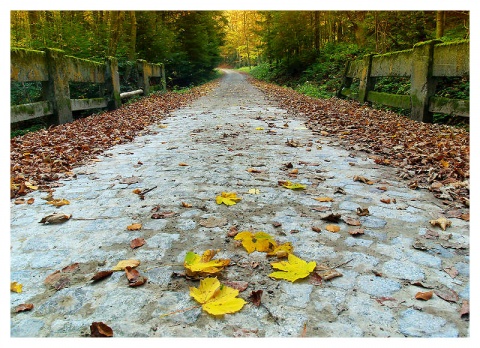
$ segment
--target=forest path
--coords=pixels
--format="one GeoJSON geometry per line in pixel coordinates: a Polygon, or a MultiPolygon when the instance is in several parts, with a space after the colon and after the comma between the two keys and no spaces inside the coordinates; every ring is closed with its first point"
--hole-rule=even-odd
{"type": "MultiPolygon", "coordinates": [[[[469,322],[461,317],[462,303],[469,301],[469,222],[451,217],[452,225],[445,231],[428,223],[442,214],[442,203],[428,191],[411,190],[397,180],[393,168],[377,165],[366,156],[356,155],[335,145],[334,140],[314,134],[306,128],[304,118],[291,115],[268,100],[239,73],[225,70],[225,75],[216,89],[187,106],[175,111],[161,123],[151,126],[152,134],[136,137],[131,143],[115,146],[99,157],[99,162],[73,169],[77,176],[55,189],[54,197],[68,199],[71,203],[58,209],[44,203],[45,193],[33,192],[34,203],[30,205],[11,205],[11,280],[23,284],[22,293],[11,293],[11,337],[77,337],[90,335],[90,323],[103,322],[111,327],[115,337],[436,337],[469,337],[469,322]],[[190,250],[200,254],[209,249],[219,249],[215,258],[230,259],[230,265],[217,276],[221,282],[234,281],[248,282],[248,288],[238,294],[248,302],[239,312],[216,318],[198,308],[182,311],[197,304],[189,295],[189,288],[200,283],[181,276],[185,254],[190,250]],[[257,251],[249,254],[227,234],[233,225],[240,231],[267,232],[279,243],[291,242],[296,256],[336,270],[342,275],[316,284],[312,276],[291,283],[270,278],[272,259],[257,251]],[[149,282],[139,287],[129,287],[124,271],[115,272],[109,278],[93,283],[89,280],[98,271],[112,269],[120,260],[135,259],[141,262],[137,269],[149,282]],[[214,199],[223,192],[234,192],[243,199],[233,206],[218,205],[214,199]],[[68,221],[58,224],[39,224],[46,215],[59,211],[73,215],[68,221]],[[249,302],[249,295],[256,290],[263,290],[262,306],[258,307],[249,302]],[[289,190],[278,183],[287,180],[305,185],[305,190],[289,190]],[[15,306],[32,302],[34,309],[26,312],[12,313],[15,306]],[[417,292],[435,291],[428,301],[414,299],[417,292]],[[146,244],[133,250],[130,241],[142,237],[146,244]],[[46,276],[75,263],[56,278],[46,276]],[[373,181],[372,185],[353,180],[356,175],[373,181]],[[337,233],[326,230],[327,225],[336,225],[341,229],[337,233]],[[143,225],[139,230],[126,230],[134,222],[143,225]],[[327,215],[341,215],[337,222],[328,221],[327,215]],[[358,216],[359,209],[368,208],[369,215],[358,216]],[[319,202],[318,197],[330,197],[333,201],[319,202]],[[360,228],[364,234],[353,235],[349,232],[360,228]],[[141,198],[134,190],[148,191],[141,198]]],[[[316,271],[325,277],[325,269],[316,271]]]]}

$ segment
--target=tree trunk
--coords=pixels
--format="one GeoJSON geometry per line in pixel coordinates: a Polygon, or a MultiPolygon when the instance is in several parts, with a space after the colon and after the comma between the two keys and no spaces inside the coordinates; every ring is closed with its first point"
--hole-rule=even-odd
{"type": "Polygon", "coordinates": [[[320,26],[319,11],[314,11],[314,49],[317,53],[320,49],[320,26]]]}
{"type": "Polygon", "coordinates": [[[444,36],[445,18],[445,11],[437,11],[436,14],[436,38],[439,39],[444,36]]]}
{"type": "Polygon", "coordinates": [[[249,42],[247,32],[247,22],[246,11],[244,11],[243,16],[243,26],[244,36],[246,44],[247,58],[247,63],[249,68],[251,69],[250,54],[249,46],[249,42]]]}

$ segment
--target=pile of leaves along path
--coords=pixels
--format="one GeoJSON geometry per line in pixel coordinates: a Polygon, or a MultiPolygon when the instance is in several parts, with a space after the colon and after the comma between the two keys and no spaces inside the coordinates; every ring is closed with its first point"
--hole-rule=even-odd
{"type": "Polygon", "coordinates": [[[417,122],[392,112],[377,110],[354,101],[349,101],[336,98],[326,99],[316,99],[298,93],[292,90],[252,79],[249,81],[260,89],[270,98],[278,102],[281,107],[294,112],[303,114],[308,118],[307,127],[324,136],[336,136],[336,141],[348,150],[368,152],[376,164],[399,167],[399,178],[407,180],[406,184],[412,189],[427,189],[433,192],[436,197],[442,199],[445,204],[455,208],[469,207],[470,147],[469,132],[449,126],[417,122]]]}
{"type": "Polygon", "coordinates": [[[17,198],[26,194],[32,190],[53,188],[59,179],[72,175],[72,168],[95,160],[96,156],[115,145],[132,141],[135,136],[146,133],[146,127],[166,117],[168,113],[185,105],[209,92],[218,84],[217,80],[192,89],[185,93],[172,93],[154,94],[115,110],[78,119],[70,123],[51,127],[11,139],[10,155],[11,181],[11,198],[17,198]]]}

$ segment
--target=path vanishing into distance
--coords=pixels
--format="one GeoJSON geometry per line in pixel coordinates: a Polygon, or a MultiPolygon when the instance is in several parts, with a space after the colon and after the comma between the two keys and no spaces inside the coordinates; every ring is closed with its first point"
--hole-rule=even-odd
{"type": "Polygon", "coordinates": [[[53,198],[69,200],[70,204],[56,208],[45,200],[47,193],[36,191],[28,194],[24,199],[35,198],[32,204],[11,204],[10,262],[11,280],[22,285],[21,293],[11,292],[11,337],[90,337],[92,323],[101,322],[111,328],[114,337],[469,337],[469,222],[452,216],[444,229],[429,222],[441,218],[445,206],[428,190],[412,190],[396,176],[394,168],[378,165],[364,153],[345,150],[331,137],[312,132],[301,115],[292,115],[268,99],[241,74],[227,69],[217,88],[149,128],[148,134],[138,136],[130,143],[114,146],[97,157],[97,161],[74,169],[75,176],[59,182],[64,185],[54,189],[53,198]],[[224,285],[240,289],[238,296],[247,302],[239,311],[221,316],[208,315],[190,295],[190,287],[199,287],[199,281],[185,274],[184,261],[188,251],[201,255],[208,250],[218,250],[213,259],[228,259],[230,264],[214,276],[224,285]],[[317,266],[308,276],[293,282],[268,276],[274,271],[270,263],[285,260],[258,251],[248,252],[234,236],[236,231],[265,232],[279,245],[290,242],[295,256],[317,266]],[[116,271],[101,280],[91,281],[97,272],[112,270],[121,260],[133,260],[141,262],[136,268],[145,284],[131,287],[124,270],[116,271]],[[234,193],[241,199],[234,205],[217,204],[216,199],[223,192],[234,193]],[[58,223],[43,223],[51,213],[63,213],[70,219],[58,223]],[[281,185],[287,182],[304,185],[304,189],[289,189],[281,185]],[[20,304],[33,304],[33,309],[15,312],[20,304]]]}

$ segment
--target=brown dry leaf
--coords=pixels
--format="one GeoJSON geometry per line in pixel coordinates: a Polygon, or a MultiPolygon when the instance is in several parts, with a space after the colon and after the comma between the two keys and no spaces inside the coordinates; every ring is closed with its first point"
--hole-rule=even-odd
{"type": "Polygon", "coordinates": [[[72,274],[79,269],[79,263],[75,263],[65,267],[61,270],[58,270],[49,275],[44,281],[44,285],[49,285],[57,291],[66,287],[70,284],[72,274]]]}
{"type": "Polygon", "coordinates": [[[193,207],[191,206],[193,205],[185,202],[181,202],[182,207],[189,208],[193,207]]]}
{"type": "Polygon", "coordinates": [[[316,226],[312,226],[312,230],[315,232],[320,233],[321,232],[321,228],[316,226]]]}
{"type": "Polygon", "coordinates": [[[318,273],[314,272],[312,272],[309,279],[309,283],[316,286],[321,286],[322,284],[322,278],[318,273]]]}
{"type": "Polygon", "coordinates": [[[188,166],[188,164],[183,162],[181,162],[180,161],[179,166],[188,166]]]}
{"type": "Polygon", "coordinates": [[[299,171],[297,170],[299,169],[294,169],[290,171],[289,174],[293,175],[297,175],[299,171]]]}
{"type": "Polygon", "coordinates": [[[366,216],[370,215],[368,208],[364,208],[358,207],[356,211],[358,216],[366,216]]]}
{"type": "MultiPolygon", "coordinates": [[[[466,221],[470,221],[470,218],[469,213],[465,213],[467,214],[462,214],[460,217],[461,219],[466,221]]],[[[28,204],[28,201],[27,202],[28,204]]]]}
{"type": "Polygon", "coordinates": [[[329,269],[325,271],[320,275],[323,280],[329,280],[338,277],[343,276],[341,273],[336,270],[332,269],[329,269]]]}
{"type": "Polygon", "coordinates": [[[446,301],[451,302],[458,302],[459,298],[458,294],[453,290],[445,287],[433,291],[435,294],[446,301]]]}
{"type": "Polygon", "coordinates": [[[430,220],[430,224],[434,226],[438,226],[440,227],[445,231],[447,227],[451,226],[452,222],[449,220],[443,217],[442,217],[435,220],[430,220]]]}
{"type": "Polygon", "coordinates": [[[132,224],[128,226],[127,225],[127,230],[132,231],[140,230],[142,228],[142,224],[138,223],[134,223],[132,224]]]}
{"type": "Polygon", "coordinates": [[[249,168],[248,167],[247,172],[252,173],[261,173],[264,171],[262,170],[261,170],[253,168],[249,168]]]}
{"type": "Polygon", "coordinates": [[[316,200],[320,202],[330,202],[334,201],[334,199],[330,197],[320,197],[316,198],[313,198],[316,200]]]}
{"type": "Polygon", "coordinates": [[[361,235],[364,234],[364,229],[360,228],[359,228],[357,229],[356,229],[349,231],[349,234],[355,236],[361,235]]]}
{"type": "Polygon", "coordinates": [[[358,181],[369,185],[372,185],[374,182],[369,179],[366,178],[362,176],[357,176],[356,174],[353,179],[354,181],[358,181]]]}
{"type": "Polygon", "coordinates": [[[332,222],[339,222],[340,218],[341,218],[341,214],[337,213],[332,213],[325,215],[320,218],[322,220],[332,222]]]}
{"type": "Polygon", "coordinates": [[[340,227],[338,225],[334,225],[330,224],[331,225],[328,225],[324,228],[328,231],[335,233],[340,231],[340,227]]]}
{"type": "Polygon", "coordinates": [[[385,186],[380,186],[382,187],[378,187],[376,188],[383,191],[387,191],[387,187],[385,186]]]}
{"type": "Polygon", "coordinates": [[[113,337],[113,330],[107,325],[102,322],[93,322],[90,327],[91,334],[89,335],[92,337],[113,337]]]}
{"type": "Polygon", "coordinates": [[[28,311],[32,310],[34,307],[34,305],[29,303],[24,303],[26,304],[21,304],[16,307],[14,311],[17,313],[19,312],[28,311]]]}
{"type": "Polygon", "coordinates": [[[30,197],[27,201],[27,204],[33,204],[35,200],[33,197],[31,199],[30,197]]]}
{"type": "Polygon", "coordinates": [[[391,203],[391,199],[387,198],[382,198],[384,199],[380,199],[381,202],[386,204],[390,204],[391,203]]]}
{"type": "Polygon", "coordinates": [[[427,292],[419,292],[415,295],[415,299],[424,300],[426,301],[432,298],[433,295],[433,291],[429,291],[427,292]]]}
{"type": "Polygon", "coordinates": [[[143,191],[141,189],[137,188],[133,190],[132,189],[132,193],[137,194],[139,194],[143,191]]]}
{"type": "Polygon", "coordinates": [[[198,223],[202,226],[209,228],[217,227],[226,225],[228,222],[226,218],[222,217],[218,218],[214,217],[209,217],[209,218],[202,220],[198,223]]]}
{"type": "Polygon", "coordinates": [[[223,284],[230,287],[235,289],[241,292],[247,289],[248,285],[248,282],[242,281],[224,281],[223,284]]]}
{"type": "Polygon", "coordinates": [[[461,318],[468,318],[469,316],[469,302],[467,300],[463,300],[462,302],[462,306],[460,310],[460,314],[461,318]]]}
{"type": "Polygon", "coordinates": [[[145,240],[142,238],[135,238],[137,239],[133,239],[130,243],[130,247],[133,249],[143,246],[145,244],[145,240]]]}
{"type": "Polygon", "coordinates": [[[125,273],[127,278],[129,282],[134,282],[139,278],[140,274],[137,270],[129,266],[126,266],[125,269],[125,273]]]}
{"type": "Polygon", "coordinates": [[[25,199],[21,198],[17,198],[14,202],[14,204],[18,205],[23,204],[25,204],[25,199]]]}
{"type": "Polygon", "coordinates": [[[172,211],[166,211],[164,212],[156,213],[152,214],[151,218],[154,219],[161,219],[168,218],[172,217],[176,215],[176,213],[172,211]]]}
{"type": "Polygon", "coordinates": [[[237,226],[232,226],[232,228],[231,226],[227,235],[230,237],[235,237],[238,233],[239,232],[237,226]]]}
{"type": "Polygon", "coordinates": [[[252,291],[250,296],[249,297],[251,301],[255,306],[259,307],[261,303],[261,299],[263,292],[263,290],[254,290],[256,291],[252,291]]]}
{"type": "Polygon", "coordinates": [[[112,270],[103,270],[105,271],[100,271],[95,274],[91,279],[91,280],[96,281],[104,279],[112,275],[114,271],[112,270]]]}
{"type": "Polygon", "coordinates": [[[360,226],[361,224],[361,222],[360,221],[350,217],[345,217],[342,219],[347,225],[354,226],[360,226]]]}
{"type": "Polygon", "coordinates": [[[71,217],[72,215],[70,214],[58,213],[53,213],[42,218],[40,222],[39,220],[39,223],[49,224],[53,224],[62,223],[68,221],[71,217]]]}
{"type": "Polygon", "coordinates": [[[456,268],[452,266],[453,267],[448,267],[444,268],[444,271],[448,274],[449,274],[451,278],[455,278],[459,273],[457,269],[456,268]]]}

